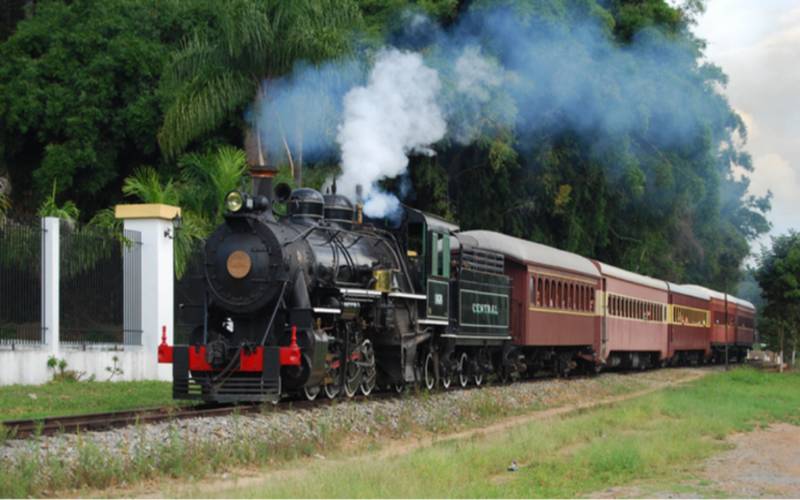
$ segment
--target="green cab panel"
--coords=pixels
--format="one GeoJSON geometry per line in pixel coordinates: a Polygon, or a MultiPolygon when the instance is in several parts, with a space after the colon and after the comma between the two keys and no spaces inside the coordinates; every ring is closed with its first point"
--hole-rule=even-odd
{"type": "Polygon", "coordinates": [[[427,318],[432,319],[449,320],[449,308],[450,298],[449,293],[450,287],[449,280],[445,279],[440,280],[433,278],[428,280],[427,289],[427,318]]]}

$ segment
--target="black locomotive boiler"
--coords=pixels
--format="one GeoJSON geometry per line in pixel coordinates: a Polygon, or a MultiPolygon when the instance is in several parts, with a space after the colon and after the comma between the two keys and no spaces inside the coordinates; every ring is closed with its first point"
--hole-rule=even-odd
{"type": "Polygon", "coordinates": [[[313,189],[277,190],[288,208],[282,217],[273,211],[272,189],[257,185],[253,195],[235,191],[227,194],[225,220],[205,243],[205,294],[202,323],[198,322],[187,345],[160,345],[158,361],[173,364],[174,398],[224,402],[277,400],[286,393],[301,393],[312,400],[322,392],[327,396],[368,394],[377,386],[402,388],[405,384],[420,383],[426,386],[481,383],[485,374],[496,372],[509,373],[518,368],[508,350],[510,280],[503,272],[503,256],[457,243],[456,225],[405,206],[399,221],[362,220],[360,207],[335,192],[324,196],[313,189]]]}

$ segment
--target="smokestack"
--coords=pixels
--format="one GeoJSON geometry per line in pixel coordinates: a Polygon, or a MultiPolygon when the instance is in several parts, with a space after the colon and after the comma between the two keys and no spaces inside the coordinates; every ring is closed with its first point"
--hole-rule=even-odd
{"type": "Polygon", "coordinates": [[[273,191],[273,185],[272,181],[277,173],[277,169],[276,168],[264,165],[259,166],[251,166],[249,173],[253,182],[253,195],[256,196],[261,195],[265,196],[271,200],[274,198],[273,191]]]}
{"type": "Polygon", "coordinates": [[[249,174],[253,182],[253,195],[256,196],[262,195],[267,197],[271,200],[274,198],[272,180],[277,173],[277,169],[268,165],[261,146],[260,134],[258,128],[249,128],[246,133],[245,138],[245,148],[248,166],[249,166],[249,174]]]}

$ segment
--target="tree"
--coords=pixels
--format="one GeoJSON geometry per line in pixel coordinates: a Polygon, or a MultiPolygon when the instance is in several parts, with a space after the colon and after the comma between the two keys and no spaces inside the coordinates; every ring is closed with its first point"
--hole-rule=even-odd
{"type": "MultiPolygon", "coordinates": [[[[246,160],[244,151],[228,146],[221,146],[214,152],[203,154],[194,153],[184,156],[180,165],[181,169],[178,178],[164,178],[152,167],[142,167],[125,179],[122,190],[125,196],[133,197],[144,203],[161,203],[182,207],[182,222],[174,240],[175,250],[175,272],[178,277],[183,276],[191,254],[197,250],[198,246],[222,220],[224,212],[224,196],[230,191],[241,186],[246,169],[246,160]]],[[[96,222],[101,225],[113,224],[104,211],[100,213],[96,222]]]]}
{"type": "Polygon", "coordinates": [[[53,1],[37,2],[35,15],[19,22],[13,35],[0,45],[0,172],[7,170],[14,185],[15,208],[32,212],[50,191],[54,180],[58,180],[58,193],[78,201],[85,214],[117,201],[120,181],[141,164],[157,164],[160,157],[156,136],[168,96],[159,92],[158,86],[163,66],[172,51],[188,33],[194,32],[210,18],[219,4],[212,0],[183,1],[135,0],[77,0],[70,2],[53,1]]]}
{"type": "Polygon", "coordinates": [[[221,222],[225,209],[225,196],[231,191],[242,187],[244,176],[247,170],[245,151],[229,146],[221,146],[214,153],[206,154],[193,153],[183,156],[180,163],[181,171],[181,177],[178,186],[179,203],[188,210],[199,214],[203,214],[211,226],[215,226],[221,222]]]}
{"type": "Polygon", "coordinates": [[[80,214],[79,210],[73,201],[67,200],[61,205],[58,204],[56,199],[57,195],[57,184],[54,180],[51,194],[44,199],[37,212],[38,217],[56,217],[65,221],[70,224],[74,224],[78,219],[80,214]]]}
{"type": "MultiPolygon", "coordinates": [[[[346,51],[360,20],[359,10],[351,0],[297,0],[289,2],[278,0],[234,0],[220,4],[219,23],[213,32],[198,33],[190,37],[180,51],[173,55],[162,86],[176,97],[167,109],[158,137],[162,149],[168,157],[173,157],[184,150],[190,143],[215,130],[228,119],[241,124],[245,109],[269,92],[269,80],[290,71],[294,63],[299,60],[315,63],[340,55],[346,51]]],[[[259,142],[255,134],[249,141],[259,142]]]]}
{"type": "MultiPolygon", "coordinates": [[[[747,195],[748,180],[733,173],[739,167],[752,172],[751,160],[738,141],[747,137],[744,125],[719,90],[727,81],[721,70],[702,61],[703,43],[689,31],[691,16],[661,0],[599,2],[594,0],[514,0],[505,3],[514,13],[495,22],[505,29],[487,45],[487,54],[507,65],[509,60],[533,76],[515,99],[515,109],[505,111],[509,116],[534,116],[514,122],[512,127],[484,127],[476,140],[466,146],[451,141],[438,144],[435,159],[417,158],[412,162],[411,175],[417,195],[412,201],[424,210],[451,212],[464,228],[488,228],[562,248],[636,271],[677,282],[695,282],[733,293],[739,281],[741,263],[749,253],[749,243],[770,228],[765,216],[771,200],[747,195]],[[562,104],[563,89],[575,81],[583,82],[579,100],[562,104]],[[631,89],[629,81],[647,83],[631,89]],[[573,67],[581,68],[576,75],[569,73],[573,67]],[[583,35],[592,29],[597,36],[583,35]]],[[[479,21],[497,13],[495,2],[476,2],[461,18],[477,17],[479,21]]],[[[494,95],[478,116],[484,120],[508,106],[506,95],[494,95]]]]}
{"type": "Polygon", "coordinates": [[[792,360],[794,360],[800,338],[800,233],[791,230],[788,234],[772,238],[772,247],[765,250],[761,256],[756,278],[762,290],[762,295],[766,303],[762,315],[766,320],[760,323],[760,330],[769,344],[774,348],[783,348],[780,342],[784,339],[790,342],[793,353],[792,360]]]}

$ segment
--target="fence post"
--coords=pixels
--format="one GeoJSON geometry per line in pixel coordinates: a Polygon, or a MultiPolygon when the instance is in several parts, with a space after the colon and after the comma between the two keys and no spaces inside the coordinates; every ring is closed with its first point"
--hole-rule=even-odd
{"type": "Polygon", "coordinates": [[[41,291],[41,322],[43,333],[43,337],[47,350],[54,355],[59,351],[60,323],[60,298],[59,294],[60,286],[60,219],[55,217],[43,217],[42,225],[41,278],[42,282],[41,291]]]}
{"type": "Polygon", "coordinates": [[[174,220],[180,216],[180,208],[161,204],[139,204],[137,205],[117,205],[115,211],[116,218],[124,220],[124,230],[138,231],[141,235],[141,282],[139,302],[141,314],[142,344],[145,362],[144,373],[147,378],[166,380],[172,380],[172,365],[157,365],[157,347],[161,340],[162,327],[166,326],[168,343],[172,344],[174,327],[173,316],[174,284],[173,239],[175,235],[174,220]]]}

